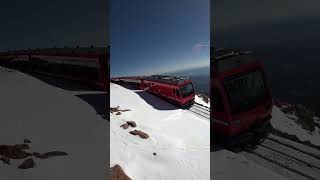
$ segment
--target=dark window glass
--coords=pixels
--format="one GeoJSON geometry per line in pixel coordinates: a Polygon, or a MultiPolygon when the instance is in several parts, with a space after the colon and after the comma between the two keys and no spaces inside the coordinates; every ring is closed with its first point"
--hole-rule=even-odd
{"type": "Polygon", "coordinates": [[[180,89],[182,97],[186,97],[194,93],[193,85],[190,83],[189,84],[182,86],[180,89]]]}
{"type": "Polygon", "coordinates": [[[180,98],[178,97],[180,97],[180,92],[176,89],[175,88],[176,93],[176,97],[180,98]]]}
{"type": "Polygon", "coordinates": [[[224,111],[224,106],[223,104],[221,95],[217,88],[213,88],[213,92],[212,93],[213,99],[212,104],[213,102],[213,108],[215,111],[222,112],[224,111]]]}
{"type": "Polygon", "coordinates": [[[228,96],[231,107],[231,112],[234,113],[244,112],[249,110],[253,108],[259,104],[265,101],[267,97],[267,91],[266,89],[264,77],[262,71],[259,70],[229,78],[223,82],[228,96]]]}

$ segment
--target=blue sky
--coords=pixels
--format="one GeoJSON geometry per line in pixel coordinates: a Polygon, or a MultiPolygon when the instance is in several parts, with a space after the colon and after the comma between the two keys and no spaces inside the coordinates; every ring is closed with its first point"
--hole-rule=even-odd
{"type": "Polygon", "coordinates": [[[319,9],[320,5],[320,1],[312,0],[303,1],[299,0],[270,0],[266,1],[248,0],[235,1],[217,0],[213,1],[211,14],[212,33],[211,38],[216,47],[237,48],[319,48],[320,34],[319,36],[320,24],[320,13],[319,9]]]}
{"type": "Polygon", "coordinates": [[[88,46],[92,45],[97,46],[106,46],[108,41],[108,16],[107,18],[109,8],[106,0],[57,0],[53,1],[33,0],[24,1],[16,0],[1,0],[0,13],[0,20],[1,24],[0,31],[0,51],[33,48],[50,48],[54,46],[61,47],[67,46],[71,47],[80,46],[88,46]]]}
{"type": "Polygon", "coordinates": [[[209,65],[209,59],[210,23],[210,11],[209,0],[160,0],[162,1],[148,0],[133,1],[131,0],[110,0],[110,22],[111,60],[111,76],[134,75],[144,75],[160,73],[209,65]]]}

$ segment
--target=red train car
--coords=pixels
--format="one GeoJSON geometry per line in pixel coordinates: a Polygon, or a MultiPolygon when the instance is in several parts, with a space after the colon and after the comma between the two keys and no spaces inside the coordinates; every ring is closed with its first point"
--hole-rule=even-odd
{"type": "Polygon", "coordinates": [[[112,80],[118,82],[122,82],[136,86],[140,89],[144,89],[153,94],[165,99],[175,105],[184,108],[191,106],[194,103],[195,93],[192,82],[191,80],[183,77],[152,75],[154,76],[131,77],[124,77],[112,78],[112,80]]]}
{"type": "Polygon", "coordinates": [[[239,143],[244,142],[250,139],[255,138],[259,135],[265,135],[270,129],[270,123],[272,108],[272,100],[269,87],[267,82],[265,73],[262,65],[252,52],[238,51],[222,49],[214,51],[211,61],[211,90],[212,98],[211,129],[212,134],[218,137],[225,137],[225,141],[229,143],[239,143]]]}
{"type": "Polygon", "coordinates": [[[30,71],[58,77],[63,78],[74,80],[93,85],[97,87],[102,90],[107,90],[109,87],[109,73],[109,48],[92,48],[61,48],[41,49],[29,50],[13,51],[0,54],[0,58],[1,64],[7,67],[18,69],[24,71],[30,71]]]}

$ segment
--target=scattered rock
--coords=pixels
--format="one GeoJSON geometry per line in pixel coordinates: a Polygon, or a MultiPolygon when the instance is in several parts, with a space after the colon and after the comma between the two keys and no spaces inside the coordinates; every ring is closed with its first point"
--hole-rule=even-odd
{"type": "Polygon", "coordinates": [[[280,108],[283,113],[296,116],[297,118],[298,119],[290,118],[289,116],[289,118],[294,120],[299,124],[300,124],[302,128],[310,132],[316,131],[315,130],[315,128],[316,124],[314,119],[315,115],[315,113],[302,105],[298,104],[292,104],[284,103],[278,100],[279,101],[275,101],[275,105],[280,108]]]}
{"type": "Polygon", "coordinates": [[[139,133],[139,131],[137,130],[132,131],[128,132],[133,135],[138,135],[139,133]]]}
{"type": "Polygon", "coordinates": [[[26,158],[31,154],[26,152],[19,146],[15,145],[16,146],[0,145],[0,155],[5,156],[11,159],[22,159],[26,158]]]}
{"type": "Polygon", "coordinates": [[[24,143],[30,143],[32,142],[28,139],[24,139],[24,143]]]}
{"type": "Polygon", "coordinates": [[[6,157],[7,156],[2,156],[1,158],[0,156],[0,160],[4,162],[6,164],[10,165],[10,158],[6,157]]]}
{"type": "Polygon", "coordinates": [[[116,107],[110,107],[110,112],[113,113],[118,113],[115,115],[119,115],[122,113],[120,112],[132,111],[130,109],[120,110],[120,107],[118,106],[116,107]]]}
{"type": "Polygon", "coordinates": [[[133,128],[137,126],[135,122],[133,121],[128,121],[127,124],[132,127],[133,127],[133,128]]]}
{"type": "Polygon", "coordinates": [[[139,137],[143,139],[147,139],[149,136],[149,135],[139,130],[133,130],[135,131],[130,131],[130,134],[135,135],[139,135],[139,137]]]}
{"type": "Polygon", "coordinates": [[[34,152],[36,153],[33,153],[33,157],[34,156],[41,159],[45,159],[50,158],[54,156],[63,156],[68,155],[67,153],[60,151],[53,151],[46,153],[42,154],[38,153],[34,152]]]}
{"type": "Polygon", "coordinates": [[[23,149],[30,149],[30,146],[27,144],[17,144],[13,146],[16,148],[23,149]]]}
{"type": "Polygon", "coordinates": [[[156,153],[154,151],[153,155],[156,156],[156,153]]]}
{"type": "Polygon", "coordinates": [[[111,179],[114,180],[130,180],[132,179],[128,177],[123,170],[119,165],[115,165],[115,166],[111,168],[111,179]]]}
{"type": "Polygon", "coordinates": [[[127,123],[120,126],[121,127],[124,129],[127,129],[129,126],[127,123]]]}
{"type": "Polygon", "coordinates": [[[41,158],[43,156],[39,153],[35,152],[31,154],[34,155],[32,156],[39,158],[41,158]]]}
{"type": "Polygon", "coordinates": [[[30,159],[26,159],[25,162],[24,160],[22,164],[17,167],[20,169],[27,169],[32,168],[36,165],[35,164],[32,158],[28,158],[30,159]]]}
{"type": "Polygon", "coordinates": [[[126,109],[124,110],[120,110],[121,112],[132,111],[130,109],[126,109]]]}
{"type": "Polygon", "coordinates": [[[149,136],[149,135],[141,131],[139,131],[139,137],[143,139],[147,139],[149,136]]]}
{"type": "MultiPolygon", "coordinates": [[[[33,156],[38,158],[45,159],[55,156],[59,156],[68,155],[67,153],[60,151],[52,151],[47,153],[41,154],[36,152],[30,153],[23,150],[26,149],[30,149],[30,146],[27,144],[17,144],[12,146],[8,145],[0,145],[0,161],[2,161],[6,164],[9,164],[10,166],[10,159],[24,159],[30,156],[33,156]]],[[[30,158],[23,161],[23,163],[17,168],[24,169],[33,168],[35,164],[32,158],[30,158]]],[[[24,140],[25,143],[28,143],[32,141],[28,141],[24,140]]]]}
{"type": "Polygon", "coordinates": [[[116,107],[110,107],[110,111],[113,112],[111,113],[118,112],[120,107],[118,106],[116,107]]]}
{"type": "Polygon", "coordinates": [[[197,94],[205,103],[209,103],[210,101],[210,100],[209,96],[202,94],[198,94],[197,92],[197,94]]]}

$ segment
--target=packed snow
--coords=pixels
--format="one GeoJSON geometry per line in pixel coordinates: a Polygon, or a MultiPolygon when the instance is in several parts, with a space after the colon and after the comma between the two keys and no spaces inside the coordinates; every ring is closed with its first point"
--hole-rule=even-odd
{"type": "Polygon", "coordinates": [[[200,97],[197,95],[195,97],[195,102],[202,105],[210,108],[210,101],[207,103],[200,97]]]}
{"type": "Polygon", "coordinates": [[[122,109],[130,109],[130,111],[123,112],[119,115],[110,112],[110,166],[117,164],[121,166],[127,175],[134,180],[142,180],[146,179],[151,180],[177,179],[210,180],[210,122],[195,115],[185,110],[179,109],[155,96],[145,91],[137,90],[130,90],[115,84],[111,84],[110,91],[110,106],[115,107],[119,106],[122,109]],[[150,135],[148,139],[142,139],[129,133],[129,132],[135,129],[140,130],[150,135]],[[123,129],[119,127],[127,121],[135,121],[138,127],[134,128],[130,127],[127,129],[123,129]]]}
{"type": "MultiPolygon", "coordinates": [[[[0,179],[3,180],[58,180],[68,180],[75,179],[79,180],[98,179],[106,179],[107,169],[108,154],[106,153],[109,146],[106,140],[109,136],[108,130],[109,126],[106,120],[102,118],[90,104],[77,96],[77,92],[73,92],[50,85],[34,77],[12,70],[0,67],[0,112],[1,116],[0,127],[0,145],[7,145],[22,144],[25,138],[31,140],[31,147],[30,152],[36,152],[43,153],[56,150],[68,153],[70,155],[53,157],[48,159],[40,159],[33,157],[36,164],[35,168],[22,170],[16,167],[24,160],[17,160],[11,159],[11,165],[4,164],[0,160],[0,179]]],[[[93,97],[98,92],[92,92],[93,97]]],[[[81,92],[85,94],[89,92],[81,92]]]]}
{"type": "Polygon", "coordinates": [[[227,150],[221,149],[223,150],[216,151],[211,153],[211,178],[215,180],[243,179],[247,179],[252,180],[250,179],[268,180],[273,179],[282,180],[286,179],[286,178],[250,160],[249,160],[240,154],[237,154],[227,150]]]}
{"type": "Polygon", "coordinates": [[[298,139],[302,141],[311,141],[309,142],[315,145],[320,146],[320,131],[319,127],[316,126],[314,132],[310,132],[304,129],[297,123],[292,119],[298,118],[294,115],[286,114],[281,111],[281,109],[276,106],[273,107],[271,123],[274,128],[280,131],[288,134],[297,136],[298,139]]]}

